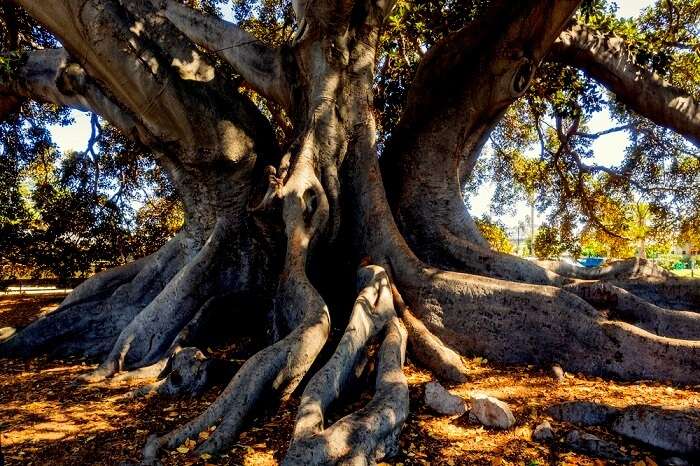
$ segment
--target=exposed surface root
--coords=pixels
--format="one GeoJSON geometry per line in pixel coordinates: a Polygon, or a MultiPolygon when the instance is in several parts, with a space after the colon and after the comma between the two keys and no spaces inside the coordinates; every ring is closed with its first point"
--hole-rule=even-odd
{"type": "Polygon", "coordinates": [[[273,311],[273,334],[283,338],[252,356],[240,369],[218,398],[199,416],[163,437],[152,437],[143,449],[146,462],[155,461],[160,450],[164,448],[172,448],[218,423],[215,432],[197,449],[197,453],[217,453],[229,447],[235,440],[245,420],[261,400],[272,395],[273,399],[285,398],[291,394],[305,375],[325,344],[330,330],[330,316],[326,304],[306,276],[306,263],[309,245],[319,231],[323,230],[328,217],[328,203],[312,171],[301,170],[288,179],[283,189],[283,217],[285,222],[287,241],[286,255],[273,311]]]}
{"type": "Polygon", "coordinates": [[[216,274],[216,258],[228,238],[226,221],[220,218],[207,241],[191,262],[187,263],[157,296],[123,329],[110,353],[94,373],[84,379],[90,383],[113,375],[126,368],[147,366],[163,358],[175,338],[182,329],[192,318],[209,297],[217,281],[209,279],[209,274],[216,274]]]}
{"type": "Polygon", "coordinates": [[[392,284],[392,292],[398,312],[407,329],[408,333],[410,348],[413,355],[422,365],[434,372],[436,376],[451,382],[460,383],[465,382],[468,378],[467,370],[460,355],[442,343],[439,338],[430,332],[420,320],[414,316],[405,304],[396,287],[392,284]]]}
{"type": "Polygon", "coordinates": [[[700,314],[692,312],[667,310],[650,303],[634,295],[623,289],[606,282],[580,282],[575,284],[567,285],[565,289],[579,296],[596,307],[610,310],[609,317],[625,321],[643,329],[661,336],[672,338],[691,340],[700,340],[700,314]]]}
{"type": "Polygon", "coordinates": [[[556,419],[581,425],[592,426],[605,426],[615,433],[632,439],[652,447],[657,448],[677,454],[688,455],[700,453],[700,412],[695,409],[682,410],[646,405],[632,405],[621,409],[598,402],[579,402],[575,401],[554,405],[547,410],[556,419]]]}
{"type": "Polygon", "coordinates": [[[0,354],[9,355],[29,356],[46,350],[55,356],[75,355],[92,358],[104,355],[110,350],[119,334],[140,311],[160,292],[186,261],[187,253],[181,246],[181,238],[179,234],[154,254],[125,267],[99,274],[84,283],[65,299],[57,310],[36,320],[0,346],[0,354]],[[106,289],[100,287],[106,284],[110,286],[106,289]]]}
{"type": "Polygon", "coordinates": [[[340,396],[353,372],[366,354],[368,341],[384,328],[389,319],[395,316],[388,276],[381,267],[367,266],[360,269],[358,279],[361,289],[354,305],[351,317],[342,338],[330,360],[310,380],[303,393],[295,428],[294,439],[301,439],[318,433],[324,429],[324,413],[330,404],[340,396]]]}
{"type": "Polygon", "coordinates": [[[135,397],[153,393],[165,396],[188,396],[193,397],[198,395],[211,386],[220,383],[224,383],[232,378],[235,372],[235,366],[231,361],[207,358],[199,349],[193,347],[181,348],[169,358],[165,367],[161,366],[158,376],[159,380],[141,388],[134,392],[135,397]]]}
{"type": "Polygon", "coordinates": [[[669,309],[686,310],[700,313],[700,279],[673,277],[664,279],[652,278],[639,278],[627,280],[614,280],[610,282],[628,291],[646,300],[669,309]]]}
{"type": "Polygon", "coordinates": [[[615,261],[600,267],[586,268],[562,261],[530,261],[513,255],[500,253],[477,241],[481,236],[477,233],[464,233],[464,237],[456,235],[447,229],[436,226],[430,245],[414,241],[418,256],[432,265],[454,271],[531,284],[559,286],[565,286],[575,280],[605,280],[660,306],[670,309],[687,310],[700,312],[700,280],[684,279],[676,276],[648,260],[635,258],[615,261]]]}
{"type": "Polygon", "coordinates": [[[418,256],[429,264],[449,270],[520,282],[547,285],[560,285],[571,281],[566,277],[558,274],[552,270],[541,266],[536,263],[516,256],[495,251],[488,246],[477,231],[469,236],[458,236],[447,228],[436,226],[429,245],[415,239],[412,245],[418,256]]]}
{"type": "Polygon", "coordinates": [[[612,280],[623,280],[643,278],[670,279],[676,278],[675,276],[649,260],[636,258],[614,261],[602,266],[589,268],[579,267],[573,264],[561,261],[537,261],[538,265],[560,275],[572,278],[588,280],[599,280],[603,279],[612,280]]]}
{"type": "Polygon", "coordinates": [[[429,329],[451,346],[464,354],[479,354],[499,362],[518,363],[561,364],[564,369],[631,380],[640,379],[670,380],[679,383],[700,383],[700,341],[688,341],[660,337],[623,322],[608,321],[597,311],[581,299],[559,288],[528,285],[428,269],[424,269],[412,277],[399,277],[399,285],[412,308],[429,329]],[[401,278],[411,280],[401,284],[401,278]]]}
{"type": "MultiPolygon", "coordinates": [[[[402,370],[406,341],[406,331],[398,318],[393,317],[386,326],[386,334],[378,355],[379,361],[377,378],[374,397],[364,408],[341,419],[328,428],[322,429],[322,412],[311,416],[321,423],[307,424],[310,413],[301,410],[292,443],[282,464],[287,465],[305,465],[334,464],[363,465],[374,464],[378,459],[396,454],[398,447],[398,438],[402,426],[408,415],[409,402],[407,382],[402,370]]],[[[301,404],[306,408],[310,407],[306,392],[301,404]]],[[[325,396],[332,395],[332,389],[325,396]]]]}
{"type": "Polygon", "coordinates": [[[175,447],[221,420],[215,432],[199,449],[199,453],[220,451],[233,442],[246,417],[263,397],[271,392],[277,394],[290,392],[298,383],[311,365],[327,338],[329,323],[328,311],[324,308],[312,312],[307,320],[285,338],[257,353],[242,366],[222,393],[201,415],[163,437],[150,439],[144,450],[144,458],[153,460],[160,449],[175,447]]]}

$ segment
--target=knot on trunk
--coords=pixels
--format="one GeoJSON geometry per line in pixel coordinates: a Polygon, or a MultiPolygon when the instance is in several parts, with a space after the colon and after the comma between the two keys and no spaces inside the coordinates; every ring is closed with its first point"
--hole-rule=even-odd
{"type": "Polygon", "coordinates": [[[526,91],[533,77],[536,68],[530,58],[524,57],[520,59],[520,61],[513,76],[511,83],[511,92],[514,97],[519,97],[526,91]]]}

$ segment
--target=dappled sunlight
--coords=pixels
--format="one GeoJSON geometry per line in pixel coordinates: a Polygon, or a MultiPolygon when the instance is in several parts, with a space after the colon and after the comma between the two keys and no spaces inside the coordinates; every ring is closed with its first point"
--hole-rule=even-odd
{"type": "Polygon", "coordinates": [[[243,466],[273,466],[277,464],[277,462],[274,457],[274,452],[269,450],[260,452],[253,450],[252,452],[246,453],[243,459],[243,466]]]}
{"type": "MultiPolygon", "coordinates": [[[[553,421],[545,412],[550,406],[566,401],[595,401],[618,407],[646,404],[684,409],[696,409],[700,407],[700,387],[675,387],[649,381],[636,383],[611,381],[600,378],[566,373],[563,380],[557,382],[548,370],[530,366],[496,366],[481,358],[464,359],[470,381],[459,385],[447,385],[452,393],[468,399],[471,392],[483,392],[507,402],[516,418],[516,425],[508,430],[489,429],[469,420],[468,414],[460,416],[437,416],[423,403],[423,386],[434,377],[428,372],[409,364],[406,370],[411,390],[411,413],[401,439],[402,455],[406,464],[433,464],[437,459],[439,464],[486,464],[509,465],[534,464],[609,464],[602,461],[569,451],[565,448],[532,441],[532,433],[536,426],[544,420],[549,420],[556,429],[564,430],[575,427],[553,421]],[[554,462],[553,453],[558,459],[554,462]]],[[[621,447],[643,462],[655,457],[653,453],[618,437],[614,439],[621,447]]],[[[594,430],[595,434],[604,438],[605,433],[594,430]]]]}
{"type": "MultiPolygon", "coordinates": [[[[464,358],[469,380],[461,385],[447,385],[451,392],[468,399],[471,392],[484,392],[508,403],[516,417],[516,426],[505,431],[486,428],[469,420],[468,416],[437,416],[423,404],[424,385],[435,378],[431,373],[413,365],[410,359],[404,371],[410,387],[411,411],[400,438],[398,456],[385,461],[384,465],[469,464],[515,465],[530,464],[606,464],[598,460],[568,451],[563,446],[533,442],[531,433],[540,422],[548,418],[555,429],[563,431],[574,427],[549,419],[545,411],[552,405],[566,401],[592,401],[620,407],[642,404],[700,410],[700,387],[671,386],[656,382],[618,382],[568,373],[557,383],[547,367],[495,365],[482,358],[464,358]]],[[[121,461],[137,461],[148,436],[153,433],[164,433],[198,414],[219,394],[220,387],[211,389],[198,399],[175,399],[162,397],[130,398],[128,393],[146,381],[111,381],[88,385],[75,385],[76,377],[93,369],[94,365],[71,361],[53,361],[37,358],[28,361],[0,360],[0,416],[3,451],[9,464],[26,464],[29,459],[38,459],[41,464],[116,464],[121,461]]],[[[224,457],[210,459],[193,456],[194,445],[203,443],[214,429],[200,433],[200,437],[166,453],[162,464],[179,466],[201,464],[263,466],[278,465],[289,444],[296,414],[298,398],[293,397],[279,407],[275,406],[253,419],[224,457]]],[[[369,392],[353,394],[349,403],[330,410],[326,420],[327,425],[366,405],[372,396],[369,392]]],[[[640,461],[655,457],[653,453],[619,437],[607,436],[640,461]]],[[[13,308],[6,301],[0,300],[0,310],[13,308]]],[[[606,433],[593,429],[594,434],[605,438],[606,433]]]]}

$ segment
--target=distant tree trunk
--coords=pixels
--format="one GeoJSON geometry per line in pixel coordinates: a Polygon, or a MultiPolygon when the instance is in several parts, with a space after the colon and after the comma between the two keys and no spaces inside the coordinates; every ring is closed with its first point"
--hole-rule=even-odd
{"type": "MultiPolygon", "coordinates": [[[[408,388],[402,369],[407,341],[416,359],[446,379],[464,381],[465,373],[459,354],[479,354],[502,363],[560,364],[566,369],[630,380],[641,378],[700,384],[700,314],[668,311],[608,282],[578,281],[563,271],[492,251],[477,230],[460,195],[463,181],[472,171],[486,137],[508,106],[525,92],[538,67],[580,3],[576,1],[493,1],[483,19],[447,36],[425,54],[409,93],[406,109],[379,162],[372,100],[378,38],[393,2],[294,2],[298,30],[290,42],[277,49],[268,48],[235,26],[170,0],[147,2],[131,0],[18,0],[19,4],[57,36],[66,50],[34,51],[1,92],[95,111],[157,154],[158,162],[167,170],[185,206],[186,224],[181,233],[153,255],[93,277],[75,290],[55,313],[29,326],[0,346],[1,353],[27,355],[46,350],[99,357],[102,363],[86,382],[149,369],[161,372],[161,380],[148,389],[167,394],[193,394],[231,368],[225,362],[209,360],[199,350],[213,338],[208,319],[225,317],[217,327],[230,335],[267,335],[270,341],[244,363],[215,402],[199,416],[170,433],[150,439],[143,452],[148,461],[215,424],[217,428],[196,453],[227,451],[256,405],[290,395],[306,375],[329,338],[332,321],[347,325],[332,358],[311,377],[302,395],[293,440],[284,464],[369,464],[396,451],[398,434],[408,413],[408,388]],[[197,47],[219,54],[261,97],[282,107],[292,121],[292,143],[279,149],[266,118],[197,47]],[[364,407],[327,427],[325,410],[364,372],[369,357],[377,360],[373,399],[364,407]],[[357,269],[354,305],[346,293],[357,269]],[[610,320],[593,306],[610,308],[620,320],[610,320]]],[[[649,276],[645,261],[596,272],[619,281],[649,276]]],[[[672,298],[698,305],[698,297],[679,286],[672,298]]]]}

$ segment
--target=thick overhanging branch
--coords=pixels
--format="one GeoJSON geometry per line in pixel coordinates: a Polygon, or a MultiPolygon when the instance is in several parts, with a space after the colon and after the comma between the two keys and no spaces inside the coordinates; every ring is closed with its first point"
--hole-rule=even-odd
{"type": "Polygon", "coordinates": [[[447,37],[428,51],[421,63],[409,93],[405,111],[382,156],[382,169],[387,188],[387,193],[398,222],[409,242],[421,259],[448,268],[461,268],[464,260],[452,261],[452,252],[443,247],[454,238],[467,239],[478,247],[488,248],[468,213],[462,197],[463,181],[472,170],[489,133],[507,107],[525,92],[538,65],[577,7],[579,1],[543,2],[494,2],[482,19],[447,37]]]}
{"type": "Polygon", "coordinates": [[[64,49],[46,49],[29,52],[21,66],[14,71],[12,79],[0,84],[0,92],[11,96],[17,101],[24,98],[70,107],[78,110],[94,112],[119,128],[127,134],[138,130],[137,124],[130,114],[124,111],[102,92],[100,88],[86,74],[84,69],[72,60],[64,49]]]}
{"type": "Polygon", "coordinates": [[[162,9],[162,14],[185,35],[191,40],[208,50],[217,54],[236,69],[247,82],[259,93],[288,109],[290,104],[289,87],[286,83],[281,50],[268,47],[252,35],[233,24],[213,16],[205,15],[174,0],[162,0],[153,3],[159,3],[162,9]]]}
{"type": "MultiPolygon", "coordinates": [[[[89,75],[104,85],[114,99],[139,118],[140,122],[157,138],[166,141],[192,142],[196,135],[191,124],[188,111],[175,84],[177,63],[163,62],[165,56],[144,37],[145,19],[132,17],[123,4],[133,7],[137,2],[118,2],[114,0],[60,0],[49,2],[34,0],[16,0],[19,5],[56,35],[69,53],[85,70],[89,75]]],[[[181,63],[177,71],[202,74],[199,56],[193,55],[179,58],[181,63]]],[[[147,26],[155,28],[153,24],[147,26]]]]}
{"type": "Polygon", "coordinates": [[[666,81],[657,74],[637,64],[633,55],[626,47],[622,38],[603,34],[581,24],[576,24],[563,32],[556,41],[552,51],[557,60],[583,70],[615,94],[617,98],[638,113],[661,125],[671,128],[697,145],[700,145],[700,106],[696,100],[685,92],[666,81]]]}

